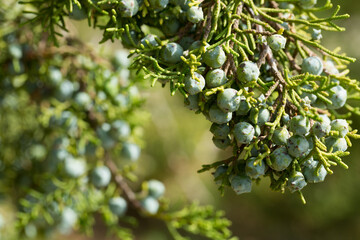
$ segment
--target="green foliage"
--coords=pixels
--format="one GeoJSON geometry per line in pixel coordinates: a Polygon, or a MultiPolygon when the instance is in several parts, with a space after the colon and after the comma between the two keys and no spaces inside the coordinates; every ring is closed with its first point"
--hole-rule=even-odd
{"type": "MultiPolygon", "coordinates": [[[[344,32],[334,21],[349,18],[347,14],[339,15],[340,7],[336,7],[330,17],[323,17],[318,13],[334,8],[330,0],[320,4],[316,1],[286,0],[153,1],[117,0],[104,1],[86,0],[33,1],[21,1],[33,17],[8,19],[9,13],[1,12],[3,18],[10,22],[1,33],[4,52],[0,59],[4,69],[4,76],[1,80],[1,127],[9,131],[1,139],[1,153],[4,176],[4,188],[25,182],[27,186],[12,194],[21,205],[18,224],[21,233],[34,232],[34,228],[44,232],[60,220],[70,218],[70,230],[76,223],[85,232],[90,232],[94,221],[92,214],[101,213],[109,229],[121,239],[132,239],[130,228],[118,228],[118,217],[111,213],[107,203],[110,198],[123,195],[133,208],[142,215],[164,220],[175,239],[188,239],[179,229],[191,234],[197,234],[213,239],[230,239],[229,224],[222,214],[210,208],[193,205],[173,213],[166,213],[165,199],[152,196],[151,184],[143,184],[142,191],[136,194],[126,182],[135,180],[134,163],[140,155],[137,144],[141,145],[141,123],[146,120],[140,108],[143,102],[134,85],[146,79],[169,86],[171,96],[178,92],[184,97],[188,108],[229,130],[220,136],[212,127],[214,145],[222,149],[232,147],[232,157],[204,166],[199,172],[216,170],[214,176],[221,193],[229,186],[238,194],[251,191],[252,184],[267,176],[270,180],[270,188],[275,191],[297,192],[305,204],[301,190],[310,183],[322,182],[326,175],[333,173],[332,166],[348,167],[342,158],[351,153],[345,151],[352,145],[350,138],[359,138],[349,118],[360,111],[350,100],[359,100],[359,82],[350,78],[347,65],[356,60],[341,53],[339,49],[331,50],[321,44],[322,31],[344,32]],[[125,64],[128,60],[119,53],[110,61],[84,46],[78,40],[60,38],[66,29],[66,17],[76,20],[87,19],[89,26],[103,30],[102,42],[121,40],[123,46],[130,49],[131,65],[125,64]],[[110,185],[88,183],[85,177],[92,169],[104,165],[110,169],[112,177],[110,185]],[[63,215],[53,217],[46,207],[55,201],[63,215]],[[66,155],[54,165],[52,153],[56,149],[56,157],[66,155]],[[28,25],[19,32],[15,26],[26,21],[28,25]],[[121,124],[116,120],[121,120],[128,124],[130,132],[121,124]],[[63,47],[56,50],[49,41],[63,47]],[[313,176],[309,171],[309,166],[317,173],[313,176]],[[47,30],[48,35],[42,35],[41,30],[47,30]],[[131,76],[128,82],[124,71],[131,76]],[[37,24],[42,28],[33,28],[37,24]]],[[[120,219],[132,225],[135,219],[126,217],[120,219]]]]}

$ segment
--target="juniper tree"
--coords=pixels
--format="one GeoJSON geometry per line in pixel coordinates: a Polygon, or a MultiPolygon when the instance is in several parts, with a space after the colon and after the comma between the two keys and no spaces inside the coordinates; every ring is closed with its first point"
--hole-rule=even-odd
{"type": "Polygon", "coordinates": [[[35,1],[22,1],[29,20],[23,17],[9,18],[7,11],[2,11],[2,17],[6,20],[1,32],[5,55],[0,56],[5,74],[2,80],[2,126],[7,128],[11,118],[20,119],[19,114],[25,114],[32,122],[1,139],[5,182],[21,184],[18,179],[29,178],[31,184],[12,196],[19,202],[18,227],[26,234],[56,226],[60,231],[69,230],[77,224],[86,232],[93,223],[93,213],[101,212],[110,230],[123,239],[131,239],[130,230],[119,226],[117,220],[133,222],[125,212],[127,205],[139,212],[165,221],[170,231],[176,239],[184,239],[176,229],[182,228],[191,233],[201,234],[212,239],[230,239],[229,223],[218,211],[193,205],[175,213],[166,212],[164,201],[160,197],[163,193],[163,185],[156,181],[146,182],[141,193],[136,195],[126,182],[134,180],[133,163],[139,156],[141,138],[136,131],[142,119],[141,102],[134,85],[149,80],[153,86],[158,82],[169,89],[171,95],[178,93],[184,97],[185,106],[212,122],[213,143],[220,149],[231,148],[231,157],[202,167],[198,172],[211,171],[222,195],[226,187],[231,187],[238,194],[250,192],[253,183],[267,177],[271,180],[270,189],[281,192],[288,191],[298,193],[305,204],[305,199],[301,192],[304,187],[324,180],[327,174],[333,174],[333,166],[348,167],[342,158],[348,155],[347,148],[351,146],[351,138],[360,138],[348,119],[354,114],[359,114],[359,109],[350,103],[359,99],[359,83],[349,77],[348,64],[356,60],[336,50],[330,50],[321,44],[322,31],[345,31],[335,21],[348,18],[348,14],[339,14],[340,6],[333,7],[332,1],[274,0],[199,1],[187,0],[115,0],[101,1],[79,0],[35,1]],[[129,50],[131,82],[119,82],[119,72],[125,69],[129,60],[120,54],[110,58],[98,55],[75,39],[64,39],[62,32],[66,31],[67,18],[88,21],[89,26],[103,31],[103,38],[99,44],[109,41],[119,41],[129,50]],[[318,12],[332,10],[330,17],[319,17],[318,12]],[[16,26],[25,22],[24,29],[16,31],[16,26]],[[18,106],[27,106],[26,111],[17,112],[18,106]],[[44,169],[51,172],[55,174],[44,174],[44,169]]]}

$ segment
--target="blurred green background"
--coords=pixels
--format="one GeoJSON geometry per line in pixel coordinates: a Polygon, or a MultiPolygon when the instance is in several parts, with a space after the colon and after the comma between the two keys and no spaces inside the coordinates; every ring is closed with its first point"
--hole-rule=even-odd
{"type": "MultiPolygon", "coordinates": [[[[183,98],[179,94],[171,98],[168,87],[163,88],[158,84],[153,88],[144,88],[143,94],[147,100],[146,108],[151,114],[151,121],[147,123],[144,134],[146,145],[139,163],[138,171],[141,177],[146,179],[155,178],[163,181],[167,188],[166,196],[171,199],[171,208],[179,208],[184,201],[198,201],[203,204],[212,204],[226,212],[226,216],[233,222],[232,228],[233,234],[243,240],[266,239],[270,240],[293,239],[324,239],[335,240],[360,239],[360,141],[357,141],[351,149],[351,156],[344,159],[350,168],[346,170],[339,167],[334,168],[334,174],[327,177],[324,183],[309,185],[303,192],[307,200],[307,204],[303,205],[296,194],[283,194],[272,192],[269,188],[269,182],[265,180],[258,185],[253,187],[252,193],[237,196],[230,190],[226,191],[225,196],[221,197],[209,173],[198,174],[196,171],[204,164],[227,158],[231,153],[218,150],[212,143],[212,136],[209,130],[210,124],[202,115],[197,115],[183,107],[183,98]]],[[[350,0],[332,0],[333,4],[342,4],[341,13],[349,13],[352,17],[339,23],[348,29],[345,33],[324,33],[323,43],[331,50],[341,45],[343,51],[354,57],[360,59],[360,1],[350,0]]],[[[160,240],[171,239],[166,233],[166,226],[153,220],[143,219],[136,231],[137,239],[144,240],[160,240]]],[[[71,32],[92,43],[96,46],[101,37],[99,32],[89,30],[86,23],[71,23],[71,32]]],[[[352,78],[360,79],[360,61],[350,65],[352,78]]],[[[105,232],[100,221],[92,239],[104,239],[105,232]]],[[[360,129],[360,117],[355,117],[353,127],[360,129]]],[[[108,43],[100,48],[107,49],[121,46],[108,43]]],[[[89,239],[84,237],[73,235],[67,239],[89,239]]]]}

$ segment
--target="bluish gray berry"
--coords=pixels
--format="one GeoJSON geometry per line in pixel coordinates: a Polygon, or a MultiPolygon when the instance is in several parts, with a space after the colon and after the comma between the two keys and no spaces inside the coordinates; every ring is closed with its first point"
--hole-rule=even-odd
{"type": "Polygon", "coordinates": [[[111,173],[109,168],[105,166],[99,166],[101,167],[97,167],[92,171],[91,176],[91,181],[94,185],[94,186],[98,188],[105,187],[110,183],[111,177],[111,173]]]}
{"type": "Polygon", "coordinates": [[[71,81],[67,80],[64,80],[64,81],[60,83],[59,88],[58,86],[57,97],[60,99],[58,100],[64,101],[72,97],[73,94],[75,90],[75,86],[74,85],[71,81]]]}
{"type": "Polygon", "coordinates": [[[307,184],[303,175],[301,172],[296,172],[289,177],[287,186],[291,193],[293,193],[297,191],[299,191],[304,188],[307,184]]]}
{"type": "Polygon", "coordinates": [[[289,138],[287,147],[290,155],[296,158],[303,157],[305,156],[309,149],[309,143],[307,139],[303,136],[297,135],[295,135],[290,138],[289,138]]]}
{"type": "Polygon", "coordinates": [[[12,57],[13,58],[17,59],[21,59],[23,55],[22,49],[20,44],[13,43],[9,45],[8,49],[9,53],[12,57]]]}
{"type": "Polygon", "coordinates": [[[79,106],[85,109],[89,109],[90,108],[92,104],[92,100],[88,93],[84,92],[81,92],[77,93],[74,99],[75,103],[79,106]]]}
{"type": "Polygon", "coordinates": [[[229,122],[232,118],[232,113],[230,112],[226,113],[224,112],[220,109],[215,104],[211,106],[209,110],[209,117],[211,122],[219,124],[223,124],[229,122]]]}
{"type": "Polygon", "coordinates": [[[246,82],[257,81],[260,75],[260,71],[256,64],[250,61],[246,61],[239,64],[237,72],[238,79],[243,82],[246,82]]]}
{"type": "Polygon", "coordinates": [[[307,73],[309,73],[315,75],[319,75],[322,73],[323,69],[323,65],[322,61],[319,57],[315,56],[311,56],[303,60],[302,67],[302,72],[307,73]]]}
{"type": "Polygon", "coordinates": [[[123,46],[127,48],[132,48],[137,46],[139,40],[137,34],[134,30],[130,30],[129,35],[131,36],[129,37],[127,33],[128,32],[124,32],[121,36],[123,46]]]}
{"type": "Polygon", "coordinates": [[[324,137],[328,135],[331,129],[330,122],[330,120],[328,116],[326,115],[320,115],[318,116],[322,119],[321,123],[320,121],[315,122],[312,128],[313,132],[316,136],[320,138],[324,137]]]}
{"type": "Polygon", "coordinates": [[[141,44],[142,44],[146,47],[155,47],[159,45],[157,41],[156,40],[156,36],[152,34],[149,34],[144,37],[144,38],[140,40],[141,44]]]}
{"type": "Polygon", "coordinates": [[[238,143],[247,144],[249,144],[253,139],[255,134],[255,130],[253,126],[250,124],[246,122],[238,122],[234,127],[233,134],[238,143]]]}
{"type": "MultiPolygon", "coordinates": [[[[316,95],[312,93],[308,93],[304,91],[303,91],[301,95],[301,98],[304,99],[306,97],[308,97],[311,102],[312,103],[313,103],[317,100],[317,96],[316,95]]],[[[309,90],[313,90],[313,87],[310,85],[307,84],[302,87],[309,90]]]]}
{"type": "Polygon", "coordinates": [[[290,137],[288,130],[284,127],[280,128],[275,130],[273,135],[272,140],[276,145],[283,145],[287,144],[287,142],[290,137]]]}
{"type": "Polygon", "coordinates": [[[127,209],[127,203],[125,199],[121,197],[115,197],[110,199],[108,205],[109,203],[109,208],[112,213],[117,216],[120,217],[124,216],[125,213],[127,209]]]}
{"type": "Polygon", "coordinates": [[[247,101],[245,97],[241,97],[241,99],[239,107],[237,111],[236,110],[236,114],[240,116],[247,115],[251,108],[251,106],[249,102],[247,101]]]}
{"type": "Polygon", "coordinates": [[[146,212],[152,215],[156,214],[158,211],[160,206],[158,200],[153,197],[149,196],[147,197],[141,201],[141,204],[143,208],[144,208],[146,212]]]}
{"type": "Polygon", "coordinates": [[[328,151],[330,152],[331,148],[332,150],[331,152],[337,152],[339,151],[344,152],[346,151],[348,147],[347,142],[345,138],[339,138],[329,137],[325,139],[325,144],[327,148],[328,151]]]}
{"type": "Polygon", "coordinates": [[[221,46],[218,46],[214,48],[205,52],[203,56],[203,61],[210,67],[215,68],[219,68],[225,63],[226,59],[226,55],[221,46]]]}
{"type": "Polygon", "coordinates": [[[228,125],[226,124],[219,124],[213,123],[211,126],[210,131],[214,136],[215,137],[221,139],[226,139],[230,132],[230,129],[228,125]]]}
{"type": "Polygon", "coordinates": [[[161,10],[165,8],[166,8],[166,7],[169,2],[169,0],[149,0],[150,5],[150,9],[151,8],[155,10],[161,10]]]}
{"type": "Polygon", "coordinates": [[[189,109],[190,110],[195,111],[199,110],[199,95],[197,94],[195,95],[189,95],[187,99],[184,100],[184,103],[185,107],[189,109]]]}
{"type": "Polygon", "coordinates": [[[298,116],[294,116],[290,121],[290,131],[294,133],[296,135],[306,135],[309,133],[310,129],[310,122],[308,118],[302,115],[296,115],[298,116]]]}
{"type": "Polygon", "coordinates": [[[137,161],[140,156],[141,149],[140,148],[138,145],[131,143],[124,143],[121,152],[123,157],[131,161],[137,161]]]}
{"type": "Polygon", "coordinates": [[[225,112],[232,112],[236,111],[239,107],[240,103],[240,97],[237,90],[232,88],[226,88],[224,91],[220,92],[217,96],[217,104],[220,109],[225,112]]]}
{"type": "Polygon", "coordinates": [[[168,43],[162,48],[161,53],[160,52],[161,57],[165,62],[174,64],[179,62],[181,61],[181,57],[183,54],[183,49],[179,44],[175,43],[168,43]]]}
{"type": "Polygon", "coordinates": [[[69,176],[73,178],[77,178],[81,176],[85,173],[86,169],[86,164],[85,160],[80,158],[78,159],[76,159],[72,157],[67,157],[69,158],[65,159],[64,164],[65,173],[69,176]]]}
{"type": "Polygon", "coordinates": [[[239,195],[245,193],[251,192],[252,183],[250,177],[246,176],[238,175],[231,175],[229,178],[231,185],[231,187],[237,195],[239,195]]]}
{"type": "Polygon", "coordinates": [[[57,227],[61,234],[69,234],[74,226],[78,220],[78,216],[76,212],[71,208],[69,207],[65,207],[61,213],[60,222],[57,227]]]}
{"type": "Polygon", "coordinates": [[[187,10],[187,17],[188,21],[189,21],[196,24],[197,23],[203,20],[204,16],[202,8],[194,6],[187,10]]]}
{"type": "Polygon", "coordinates": [[[318,168],[319,161],[313,160],[304,167],[303,173],[305,178],[308,183],[316,183],[323,182],[327,174],[327,172],[324,166],[321,164],[320,168],[318,168]]]}
{"type": "Polygon", "coordinates": [[[267,38],[267,41],[271,49],[275,51],[278,51],[285,48],[286,42],[287,41],[285,37],[279,34],[274,34],[267,38]]]}
{"type": "Polygon", "coordinates": [[[338,85],[330,89],[330,93],[329,100],[331,100],[332,104],[327,104],[327,107],[330,109],[338,109],[344,106],[347,100],[347,92],[342,86],[338,85]]]}
{"type": "Polygon", "coordinates": [[[166,23],[162,25],[162,29],[163,33],[167,36],[175,36],[178,31],[180,27],[180,23],[178,19],[174,17],[169,18],[171,19],[166,20],[166,23]]]}
{"type": "Polygon", "coordinates": [[[311,34],[312,39],[315,40],[321,40],[323,36],[322,37],[321,29],[312,29],[311,34]]]}
{"type": "Polygon", "coordinates": [[[251,121],[251,122],[260,126],[262,126],[267,122],[270,120],[270,111],[266,108],[261,108],[258,112],[256,108],[252,108],[254,109],[251,109],[249,118],[251,121]]]}
{"type": "Polygon", "coordinates": [[[230,146],[231,144],[231,138],[228,136],[224,138],[218,138],[214,136],[212,139],[212,140],[214,144],[214,145],[220,149],[224,150],[230,146]]]}
{"type": "Polygon", "coordinates": [[[185,82],[185,89],[190,95],[194,95],[197,94],[202,91],[205,86],[205,81],[204,77],[200,74],[196,72],[194,73],[194,77],[190,75],[188,75],[185,79],[184,84],[185,82]]]}
{"type": "Polygon", "coordinates": [[[247,176],[253,179],[256,179],[265,174],[266,169],[266,165],[264,160],[260,161],[261,162],[256,161],[256,158],[254,157],[247,159],[246,162],[245,172],[247,176]]]}
{"type": "Polygon", "coordinates": [[[344,119],[336,119],[331,122],[331,130],[334,131],[338,131],[340,137],[344,137],[348,134],[349,130],[349,126],[348,122],[344,119]]]}
{"type": "Polygon", "coordinates": [[[48,76],[50,83],[52,83],[54,85],[59,85],[61,82],[63,78],[61,71],[59,69],[54,67],[50,67],[48,70],[48,76]]]}
{"type": "Polygon", "coordinates": [[[316,5],[317,1],[318,0],[300,0],[299,2],[300,6],[304,9],[308,9],[312,8],[316,5]]]}
{"type": "Polygon", "coordinates": [[[292,158],[288,153],[287,149],[284,147],[280,147],[273,151],[270,156],[271,163],[270,168],[271,168],[276,171],[282,171],[289,167],[293,159],[292,158]]]}
{"type": "Polygon", "coordinates": [[[115,139],[125,139],[130,136],[131,130],[130,126],[126,121],[122,120],[115,120],[111,125],[111,136],[115,139]]]}
{"type": "Polygon", "coordinates": [[[224,71],[221,69],[216,69],[212,70],[207,73],[205,78],[206,82],[206,86],[209,88],[213,88],[218,87],[226,83],[227,81],[226,75],[224,71]]]}
{"type": "Polygon", "coordinates": [[[215,179],[215,183],[218,185],[221,185],[223,181],[222,179],[220,180],[218,179],[217,181],[216,178],[217,178],[222,175],[225,174],[228,168],[228,167],[224,165],[220,165],[222,166],[217,167],[216,171],[213,174],[213,175],[215,179]]]}
{"type": "Polygon", "coordinates": [[[139,8],[139,6],[137,0],[120,0],[119,3],[118,7],[121,17],[131,18],[132,17],[138,12],[139,8]]]}
{"type": "Polygon", "coordinates": [[[149,195],[157,199],[164,195],[165,191],[165,187],[163,183],[157,180],[152,179],[154,180],[148,180],[148,189],[149,195]]]}

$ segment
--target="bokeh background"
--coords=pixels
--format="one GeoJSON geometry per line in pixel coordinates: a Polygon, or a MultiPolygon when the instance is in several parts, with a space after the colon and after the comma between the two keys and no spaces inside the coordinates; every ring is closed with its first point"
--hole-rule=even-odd
{"type": "MultiPolygon", "coordinates": [[[[151,121],[145,124],[144,132],[146,145],[139,163],[138,171],[141,178],[148,179],[155,178],[163,181],[168,189],[166,195],[171,201],[171,208],[179,208],[184,202],[197,201],[203,204],[215,205],[217,209],[225,210],[226,215],[233,223],[231,228],[235,236],[243,240],[255,240],[259,239],[276,240],[288,239],[297,240],[307,239],[311,240],[320,239],[337,240],[360,239],[360,141],[354,142],[354,146],[350,150],[352,155],[344,160],[351,167],[347,170],[338,167],[334,168],[334,174],[326,177],[326,182],[309,186],[303,191],[308,203],[303,205],[296,194],[283,194],[272,192],[269,188],[269,182],[265,180],[253,187],[252,193],[237,196],[230,190],[226,191],[225,196],[221,197],[214,183],[210,173],[197,174],[197,170],[204,164],[227,158],[231,153],[218,150],[212,143],[212,136],[209,130],[211,124],[202,115],[197,115],[183,107],[183,97],[178,95],[171,97],[168,87],[162,88],[158,83],[154,88],[144,87],[142,91],[147,101],[145,106],[147,111],[151,114],[151,121]]],[[[340,25],[347,28],[346,33],[324,33],[323,43],[331,50],[341,45],[343,51],[354,57],[360,59],[360,1],[352,0],[333,0],[332,3],[342,5],[341,13],[349,13],[352,17],[347,20],[341,20],[340,25]]],[[[136,231],[137,240],[161,240],[172,239],[166,232],[166,227],[160,222],[148,219],[142,219],[136,231]]],[[[90,31],[85,22],[78,23],[70,22],[71,33],[96,46],[101,37],[101,33],[96,31],[90,31]]],[[[101,240],[106,239],[105,230],[99,220],[93,237],[89,238],[75,234],[67,237],[67,239],[92,239],[101,240]]],[[[352,78],[360,79],[360,61],[350,65],[352,78]]],[[[105,51],[113,50],[122,46],[117,43],[108,43],[100,47],[105,51]]],[[[360,117],[353,117],[353,127],[360,129],[360,117]]]]}

